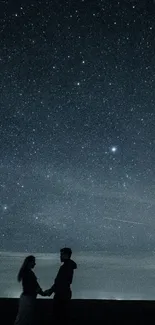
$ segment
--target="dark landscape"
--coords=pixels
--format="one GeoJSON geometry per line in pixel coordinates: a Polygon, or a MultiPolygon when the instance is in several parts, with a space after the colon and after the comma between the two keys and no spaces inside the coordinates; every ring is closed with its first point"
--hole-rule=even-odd
{"type": "MultiPolygon", "coordinates": [[[[90,300],[72,300],[71,305],[71,311],[70,324],[102,324],[100,323],[107,324],[145,324],[143,323],[149,324],[150,319],[154,319],[154,315],[155,301],[130,301],[90,300]]],[[[0,299],[1,320],[2,319],[6,321],[2,323],[5,324],[13,325],[17,310],[18,306],[18,299],[0,299]]],[[[37,306],[38,316],[37,325],[45,325],[52,324],[52,300],[45,300],[39,299],[37,302],[37,306]]]]}

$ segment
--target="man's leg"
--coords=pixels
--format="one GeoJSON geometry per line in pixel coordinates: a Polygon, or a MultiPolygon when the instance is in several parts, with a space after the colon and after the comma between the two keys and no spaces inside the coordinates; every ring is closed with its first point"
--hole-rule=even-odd
{"type": "Polygon", "coordinates": [[[54,324],[59,324],[63,323],[63,324],[67,325],[69,324],[70,316],[70,299],[61,299],[55,295],[55,296],[53,300],[53,320],[54,324]]]}
{"type": "Polygon", "coordinates": [[[61,314],[61,310],[60,310],[61,308],[59,299],[56,297],[56,294],[53,299],[53,314],[52,312],[53,317],[51,318],[53,318],[53,322],[54,324],[58,324],[60,320],[59,319],[61,314]]]}

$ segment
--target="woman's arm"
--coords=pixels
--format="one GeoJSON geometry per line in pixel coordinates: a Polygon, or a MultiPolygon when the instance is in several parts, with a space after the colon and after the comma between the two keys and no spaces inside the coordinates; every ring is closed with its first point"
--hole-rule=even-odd
{"type": "Polygon", "coordinates": [[[37,278],[34,274],[35,278],[36,288],[36,293],[42,296],[44,295],[42,294],[44,294],[42,289],[39,284],[37,280],[37,278]]]}
{"type": "Polygon", "coordinates": [[[44,292],[43,291],[39,285],[39,283],[37,289],[37,294],[42,295],[40,296],[44,296],[44,292]]]}

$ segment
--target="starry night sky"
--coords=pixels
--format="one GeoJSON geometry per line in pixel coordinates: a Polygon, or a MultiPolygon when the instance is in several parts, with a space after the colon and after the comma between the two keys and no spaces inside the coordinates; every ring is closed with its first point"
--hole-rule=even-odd
{"type": "Polygon", "coordinates": [[[37,0],[9,1],[3,0],[0,5],[0,228],[1,250],[49,252],[56,251],[63,245],[69,245],[75,250],[140,251],[153,251],[155,244],[155,1],[143,0],[136,1],[128,0],[64,0],[37,0]]]}

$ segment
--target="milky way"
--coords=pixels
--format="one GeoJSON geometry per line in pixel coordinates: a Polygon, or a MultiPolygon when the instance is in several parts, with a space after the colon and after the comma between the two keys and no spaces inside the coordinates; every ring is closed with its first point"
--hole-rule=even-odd
{"type": "Polygon", "coordinates": [[[131,251],[153,251],[155,243],[155,111],[155,37],[155,2],[147,0],[135,1],[116,0],[42,1],[27,0],[13,2],[4,0],[0,5],[0,184],[0,224],[1,250],[49,252],[56,251],[63,245],[70,245],[76,251],[84,250],[131,251]]]}

